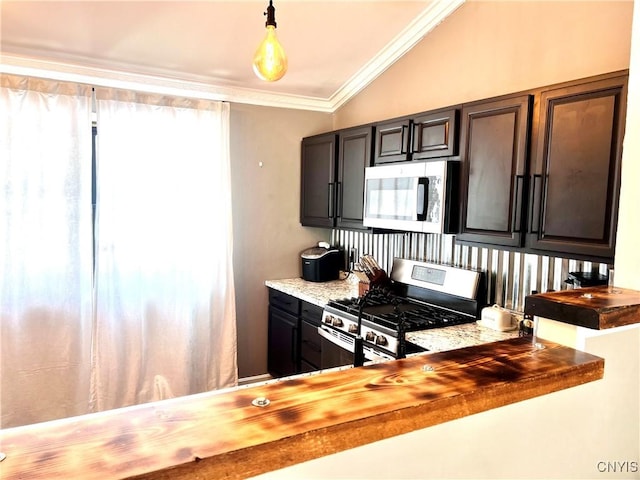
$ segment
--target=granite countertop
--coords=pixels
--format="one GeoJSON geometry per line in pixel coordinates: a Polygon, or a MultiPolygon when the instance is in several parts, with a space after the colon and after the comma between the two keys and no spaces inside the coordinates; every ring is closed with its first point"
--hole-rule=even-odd
{"type": "MultiPolygon", "coordinates": [[[[518,330],[503,332],[493,330],[474,323],[406,333],[407,340],[432,352],[439,352],[488,343],[518,337],[518,330]]],[[[345,279],[326,282],[312,282],[306,281],[301,278],[295,278],[276,280],[266,280],[265,285],[269,287],[319,306],[323,307],[331,300],[343,298],[358,297],[358,278],[351,275],[345,279]]]]}
{"type": "Polygon", "coordinates": [[[266,286],[293,296],[321,307],[323,307],[331,300],[345,298],[358,297],[358,279],[354,275],[350,275],[346,278],[341,280],[336,280],[325,282],[312,282],[304,280],[301,278],[293,278],[277,280],[267,280],[265,283],[266,286]]]}
{"type": "Polygon", "coordinates": [[[436,329],[411,332],[406,333],[405,337],[408,341],[427,349],[431,352],[438,352],[450,350],[504,340],[518,337],[519,333],[517,328],[511,331],[501,332],[473,323],[458,325],[436,329]]]}

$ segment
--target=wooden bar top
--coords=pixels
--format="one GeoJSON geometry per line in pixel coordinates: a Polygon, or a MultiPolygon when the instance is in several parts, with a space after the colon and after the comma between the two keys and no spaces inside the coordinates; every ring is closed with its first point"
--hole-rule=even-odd
{"type": "Polygon", "coordinates": [[[583,288],[545,293],[527,296],[525,300],[525,313],[555,320],[574,325],[595,329],[604,329],[640,323],[640,291],[615,287],[610,292],[608,287],[588,287],[583,288]]]}
{"type": "Polygon", "coordinates": [[[220,392],[212,392],[39,424],[0,430],[0,449],[7,457],[0,464],[0,477],[4,480],[22,478],[104,479],[115,478],[173,479],[194,478],[245,478],[383,439],[603,378],[604,359],[550,342],[523,337],[450,351],[263,384],[220,392]],[[251,405],[257,397],[267,398],[270,403],[263,407],[251,405]]]}

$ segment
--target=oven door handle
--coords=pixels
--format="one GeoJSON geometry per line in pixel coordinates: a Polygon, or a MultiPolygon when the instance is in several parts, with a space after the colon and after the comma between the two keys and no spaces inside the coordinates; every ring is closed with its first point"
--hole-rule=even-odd
{"type": "Polygon", "coordinates": [[[332,341],[332,343],[336,343],[336,339],[335,336],[330,333],[331,332],[330,328],[323,325],[317,326],[319,335],[320,335],[328,340],[332,341]]]}
{"type": "Polygon", "coordinates": [[[425,221],[427,216],[428,204],[428,193],[429,179],[426,177],[419,177],[418,180],[416,196],[416,216],[418,221],[425,221]]]}

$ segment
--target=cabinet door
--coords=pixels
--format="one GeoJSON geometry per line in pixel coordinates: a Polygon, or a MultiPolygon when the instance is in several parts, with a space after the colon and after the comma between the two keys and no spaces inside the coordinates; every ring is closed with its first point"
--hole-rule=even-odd
{"type": "Polygon", "coordinates": [[[410,119],[404,119],[380,123],[375,126],[375,147],[374,164],[379,164],[391,162],[405,161],[410,159],[409,145],[410,123],[410,119]]]}
{"type": "Polygon", "coordinates": [[[459,111],[456,109],[449,109],[418,116],[412,120],[413,133],[412,148],[412,160],[424,159],[448,156],[454,156],[458,154],[458,119],[459,111]]]}
{"type": "Polygon", "coordinates": [[[333,227],[335,214],[335,172],[337,141],[336,133],[331,133],[303,139],[301,157],[301,196],[300,221],[303,226],[324,227],[333,227]]]}
{"type": "Polygon", "coordinates": [[[315,371],[321,367],[321,335],[317,332],[318,327],[304,320],[301,323],[301,339],[300,356],[302,361],[314,367],[315,371]]]}
{"type": "Polygon", "coordinates": [[[299,330],[298,325],[299,319],[273,306],[269,306],[268,335],[268,371],[272,376],[277,377],[291,375],[299,372],[299,330]]]}
{"type": "Polygon", "coordinates": [[[461,212],[461,228],[456,240],[514,247],[522,247],[525,204],[525,175],[527,166],[528,138],[532,97],[527,94],[514,97],[463,106],[462,113],[461,152],[462,173],[461,212]]]}
{"type": "Polygon", "coordinates": [[[339,134],[338,174],[336,187],[337,197],[337,213],[336,226],[343,228],[365,229],[362,224],[363,220],[364,196],[364,180],[365,168],[371,166],[372,136],[372,126],[345,130],[339,134]]]}
{"type": "Polygon", "coordinates": [[[302,371],[312,371],[321,368],[321,336],[316,329],[321,324],[323,312],[323,308],[305,301],[301,301],[301,341],[300,352],[302,371]]]}
{"type": "Polygon", "coordinates": [[[626,75],[543,91],[540,98],[539,124],[535,140],[534,167],[532,179],[532,212],[527,246],[539,250],[558,252],[567,255],[612,260],[614,255],[620,175],[620,165],[626,106],[626,75]]]}

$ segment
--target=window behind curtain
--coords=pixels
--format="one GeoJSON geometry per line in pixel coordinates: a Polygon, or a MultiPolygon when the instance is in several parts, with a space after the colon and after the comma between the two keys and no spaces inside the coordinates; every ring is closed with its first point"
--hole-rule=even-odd
{"type": "Polygon", "coordinates": [[[0,294],[0,399],[2,428],[86,413],[89,399],[89,377],[92,320],[91,313],[91,152],[90,87],[3,75],[0,84],[0,183],[3,188],[0,198],[1,245],[0,294]]]}

